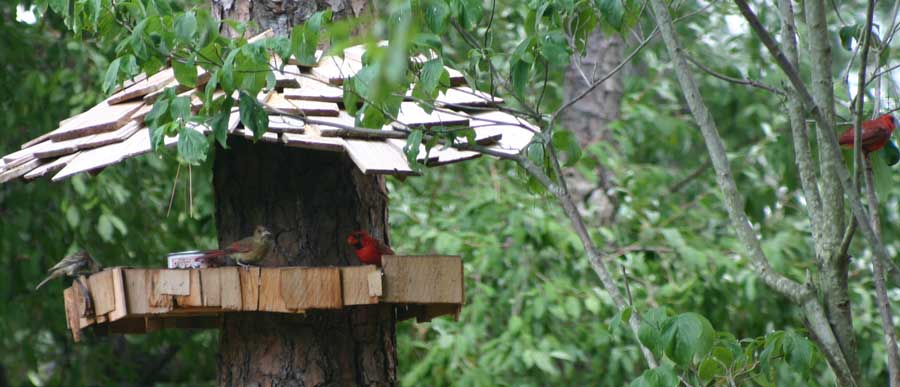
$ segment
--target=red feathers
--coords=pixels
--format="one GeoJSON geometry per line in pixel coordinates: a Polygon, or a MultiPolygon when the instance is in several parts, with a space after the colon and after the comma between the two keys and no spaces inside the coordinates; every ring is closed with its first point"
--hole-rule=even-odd
{"type": "MultiPolygon", "coordinates": [[[[891,137],[893,131],[896,127],[896,120],[891,114],[886,114],[874,119],[863,122],[861,136],[863,152],[867,154],[874,151],[881,149],[891,137]]],[[[852,147],[854,142],[854,128],[850,128],[840,135],[839,141],[839,145],[852,147]]]]}
{"type": "Polygon", "coordinates": [[[381,266],[382,262],[382,255],[391,255],[395,252],[380,240],[374,238],[364,231],[356,231],[347,236],[347,243],[353,248],[356,255],[363,264],[371,264],[381,266]]]}

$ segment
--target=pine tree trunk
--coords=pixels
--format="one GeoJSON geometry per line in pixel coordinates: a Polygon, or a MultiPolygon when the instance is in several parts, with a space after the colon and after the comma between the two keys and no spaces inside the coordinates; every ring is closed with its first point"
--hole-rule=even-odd
{"type": "MultiPolygon", "coordinates": [[[[619,118],[621,101],[623,93],[623,75],[621,71],[608,79],[566,111],[562,118],[564,128],[573,131],[583,148],[602,141],[615,141],[607,125],[619,118]]],[[[589,87],[589,83],[604,76],[614,69],[622,61],[624,41],[618,36],[605,36],[598,27],[588,38],[585,56],[573,55],[565,76],[565,92],[567,101],[583,93],[589,87]]],[[[595,171],[598,183],[594,183],[573,168],[566,172],[570,190],[578,202],[579,211],[593,225],[611,224],[614,220],[617,204],[615,196],[607,193],[616,186],[613,173],[604,167],[601,162],[595,171]]]]}
{"type": "MultiPolygon", "coordinates": [[[[250,235],[257,224],[266,225],[275,236],[275,248],[263,262],[263,266],[303,265],[308,266],[354,265],[359,263],[344,239],[351,231],[363,229],[387,241],[387,194],[383,178],[362,175],[346,154],[287,148],[281,145],[256,143],[230,138],[228,150],[217,149],[214,170],[214,185],[216,201],[216,220],[220,246],[250,235]]],[[[396,385],[395,312],[392,306],[353,306],[336,311],[310,311],[302,315],[267,313],[227,314],[220,331],[220,350],[218,358],[218,385],[223,386],[382,386],[396,385]]],[[[288,35],[291,28],[325,6],[331,7],[335,18],[358,16],[366,4],[366,0],[290,1],[212,0],[213,14],[220,18],[256,23],[256,32],[271,28],[278,35],[288,35]]],[[[234,33],[223,25],[226,34],[234,33]]]]}

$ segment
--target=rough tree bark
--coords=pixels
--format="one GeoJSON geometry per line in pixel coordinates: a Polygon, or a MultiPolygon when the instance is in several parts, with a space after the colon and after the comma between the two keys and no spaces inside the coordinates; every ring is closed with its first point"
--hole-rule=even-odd
{"type": "MultiPolygon", "coordinates": [[[[623,72],[618,72],[568,109],[562,117],[563,127],[574,132],[583,148],[600,141],[614,141],[612,134],[607,127],[609,123],[619,118],[623,86],[622,80],[623,72]]],[[[609,73],[622,61],[624,43],[618,35],[606,36],[598,28],[589,35],[584,56],[574,55],[565,75],[565,92],[567,100],[571,100],[581,94],[597,78],[609,73]]],[[[613,222],[617,205],[614,196],[606,194],[614,185],[614,175],[601,164],[595,171],[598,179],[597,185],[591,182],[574,169],[567,170],[567,177],[572,195],[578,201],[579,209],[584,216],[596,224],[607,224],[613,222]]]]}
{"type": "MultiPolygon", "coordinates": [[[[231,140],[229,150],[218,149],[214,169],[218,237],[220,246],[250,234],[257,223],[267,226],[275,235],[275,247],[262,264],[268,266],[297,265],[316,266],[357,264],[344,238],[353,230],[364,229],[387,241],[387,194],[383,178],[362,175],[345,154],[292,149],[277,145],[231,140]]],[[[227,316],[220,331],[220,351],[218,359],[218,382],[220,386],[379,386],[396,384],[395,313],[391,306],[362,306],[333,311],[311,311],[301,316],[257,313],[227,316]]],[[[316,11],[330,7],[335,18],[358,16],[366,4],[366,0],[290,1],[213,0],[212,7],[216,17],[255,22],[259,31],[271,28],[276,34],[287,35],[294,24],[301,23],[316,11]]]]}
{"type": "MultiPolygon", "coordinates": [[[[264,266],[298,265],[313,266],[357,264],[344,236],[357,229],[366,229],[383,238],[387,238],[387,198],[383,178],[362,175],[345,154],[291,149],[278,145],[231,140],[229,150],[217,149],[214,171],[214,184],[216,196],[216,217],[220,246],[250,234],[257,223],[265,225],[274,233],[275,247],[263,262],[264,266]]],[[[396,384],[395,320],[393,308],[385,306],[361,306],[332,311],[310,311],[303,315],[251,313],[227,315],[221,328],[218,378],[219,386],[270,386],[290,385],[313,386],[373,386],[396,384]]]]}

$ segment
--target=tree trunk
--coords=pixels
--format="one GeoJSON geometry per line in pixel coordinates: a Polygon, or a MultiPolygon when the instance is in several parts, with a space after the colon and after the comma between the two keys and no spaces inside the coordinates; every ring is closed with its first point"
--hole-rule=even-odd
{"type": "MultiPolygon", "coordinates": [[[[583,148],[600,141],[614,141],[612,134],[607,127],[609,123],[619,118],[621,101],[623,92],[622,75],[621,71],[608,79],[566,111],[562,118],[562,123],[565,128],[574,132],[583,148]]],[[[574,55],[565,75],[565,93],[568,100],[580,95],[594,80],[607,74],[622,61],[624,41],[618,36],[605,36],[598,27],[588,38],[585,56],[574,55]]],[[[594,224],[610,224],[614,219],[617,204],[614,196],[607,193],[615,186],[613,173],[599,163],[596,172],[598,185],[591,182],[574,169],[566,171],[569,187],[578,202],[579,211],[594,224]]]]}
{"type": "MultiPolygon", "coordinates": [[[[275,237],[275,247],[263,262],[264,266],[302,265],[307,266],[354,265],[358,262],[344,240],[351,231],[363,229],[387,241],[387,194],[383,177],[364,176],[345,154],[286,148],[282,146],[229,139],[230,150],[217,149],[214,170],[214,182],[218,239],[222,246],[252,233],[257,224],[266,225],[275,237]]],[[[380,386],[396,384],[395,313],[393,306],[376,305],[350,307],[333,311],[309,311],[302,315],[267,313],[227,314],[220,331],[220,352],[218,358],[218,382],[220,386],[380,386]]],[[[335,18],[358,16],[367,5],[367,0],[291,1],[212,0],[213,13],[219,18],[255,23],[260,31],[271,28],[277,35],[287,35],[292,27],[326,6],[330,6],[335,18]]],[[[223,25],[226,34],[234,33],[223,25]]]]}
{"type": "MultiPolygon", "coordinates": [[[[387,240],[387,197],[383,178],[362,175],[345,154],[292,149],[283,146],[230,139],[228,150],[217,149],[214,171],[214,185],[216,196],[216,220],[221,246],[251,233],[256,224],[266,225],[275,236],[275,247],[263,262],[263,266],[299,265],[316,266],[357,264],[357,260],[344,240],[355,229],[366,229],[387,240]]],[[[381,305],[352,307],[334,311],[309,311],[303,315],[267,313],[227,314],[221,327],[218,378],[219,386],[380,386],[396,384],[395,315],[392,307],[381,305]]]]}

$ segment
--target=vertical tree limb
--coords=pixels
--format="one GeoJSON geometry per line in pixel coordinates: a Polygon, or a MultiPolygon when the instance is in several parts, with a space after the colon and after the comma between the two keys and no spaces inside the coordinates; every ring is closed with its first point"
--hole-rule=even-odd
{"type": "Polygon", "coordinates": [[[651,0],[651,5],[667,49],[674,64],[675,72],[691,111],[706,143],[716,174],[718,184],[723,193],[725,205],[734,228],[764,283],[776,291],[802,306],[813,330],[822,342],[821,348],[841,385],[855,386],[856,382],[849,368],[831,329],[824,312],[810,289],[778,273],[771,268],[747,216],[743,211],[744,203],[734,181],[723,143],[712,116],[702,98],[695,80],[685,59],[676,37],[669,12],[663,0],[651,0]]]}
{"type": "MultiPolygon", "coordinates": [[[[900,354],[898,354],[897,340],[894,328],[891,308],[887,293],[885,282],[885,272],[883,263],[877,257],[873,262],[872,268],[876,293],[876,299],[878,308],[882,321],[883,338],[885,343],[890,387],[900,387],[900,354]]],[[[881,235],[880,221],[877,196],[875,190],[873,175],[870,158],[865,158],[866,168],[865,173],[867,200],[873,229],[877,236],[881,235]]]]}

